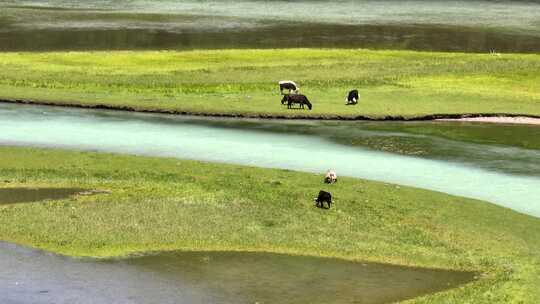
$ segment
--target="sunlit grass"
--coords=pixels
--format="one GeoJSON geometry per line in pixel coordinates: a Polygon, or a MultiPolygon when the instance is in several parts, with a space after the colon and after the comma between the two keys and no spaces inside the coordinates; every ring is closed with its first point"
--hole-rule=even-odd
{"type": "Polygon", "coordinates": [[[159,109],[186,112],[298,115],[366,115],[376,117],[391,115],[415,116],[437,113],[511,113],[540,115],[540,55],[501,55],[391,51],[294,49],[290,50],[236,50],[169,52],[79,52],[57,53],[0,53],[0,97],[10,99],[31,99],[58,103],[107,104],[132,107],[138,109],[159,109]],[[277,80],[294,79],[302,90],[314,103],[314,111],[290,111],[281,106],[277,80]],[[344,105],[345,94],[352,88],[358,88],[363,96],[360,104],[353,107],[344,105]]]}
{"type": "Polygon", "coordinates": [[[424,190],[350,178],[341,178],[337,184],[329,186],[322,183],[322,176],[285,170],[265,169],[170,159],[149,158],[85,152],[1,147],[0,155],[0,187],[80,187],[92,189],[110,190],[111,194],[101,194],[57,201],[0,206],[0,239],[69,255],[105,257],[160,250],[247,250],[336,257],[353,260],[366,260],[407,265],[481,271],[483,275],[478,282],[459,289],[415,300],[419,303],[533,303],[539,296],[537,287],[540,269],[540,220],[535,218],[487,203],[424,190]],[[313,197],[321,189],[332,191],[336,205],[328,211],[313,207],[313,197]]]}

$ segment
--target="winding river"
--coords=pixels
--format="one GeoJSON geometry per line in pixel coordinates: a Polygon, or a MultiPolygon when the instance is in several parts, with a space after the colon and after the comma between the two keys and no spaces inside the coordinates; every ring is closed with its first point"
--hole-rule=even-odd
{"type": "MultiPolygon", "coordinates": [[[[230,120],[207,119],[111,111],[104,111],[21,105],[0,104],[0,145],[8,145],[67,148],[71,149],[112,152],[165,157],[172,157],[273,168],[278,168],[320,173],[331,167],[342,175],[423,188],[486,201],[540,218],[540,177],[525,170],[519,175],[506,170],[496,170],[489,166],[484,166],[472,157],[474,153],[488,154],[497,162],[508,162],[511,168],[516,162],[525,167],[536,167],[540,162],[540,151],[515,147],[510,149],[487,144],[483,145],[445,140],[446,144],[451,143],[472,155],[468,161],[463,161],[459,158],[441,159],[397,154],[364,147],[341,144],[327,137],[295,131],[310,122],[298,122],[288,125],[287,132],[278,132],[273,130],[270,123],[262,121],[252,121],[252,126],[247,128],[231,127],[230,120]],[[529,156],[518,161],[502,159],[505,154],[529,156]]],[[[439,137],[425,137],[427,145],[442,145],[439,137]]],[[[394,132],[402,137],[418,137],[413,134],[394,132]]],[[[320,124],[319,129],[331,128],[320,124]]],[[[379,134],[383,131],[370,131],[379,134]]]]}

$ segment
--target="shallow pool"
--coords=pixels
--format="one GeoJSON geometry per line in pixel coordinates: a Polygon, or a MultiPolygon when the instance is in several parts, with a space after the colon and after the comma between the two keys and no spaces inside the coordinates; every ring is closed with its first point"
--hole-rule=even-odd
{"type": "Polygon", "coordinates": [[[42,201],[47,200],[56,200],[68,198],[71,196],[78,194],[84,191],[84,189],[72,188],[0,188],[0,206],[4,205],[20,203],[25,203],[42,201]]]}
{"type": "Polygon", "coordinates": [[[126,303],[195,304],[218,303],[224,304],[281,303],[363,303],[367,304],[394,302],[448,289],[473,281],[475,273],[416,268],[370,263],[351,262],[336,259],[263,253],[229,252],[176,252],[136,258],[113,260],[78,260],[0,242],[0,302],[4,304],[79,303],[126,303]]]}

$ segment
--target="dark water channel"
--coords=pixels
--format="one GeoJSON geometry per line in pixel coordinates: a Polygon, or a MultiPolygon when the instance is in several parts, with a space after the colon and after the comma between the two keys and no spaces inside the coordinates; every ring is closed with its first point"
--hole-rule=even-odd
{"type": "Polygon", "coordinates": [[[475,273],[414,268],[380,264],[351,262],[335,259],[262,253],[222,252],[205,252],[166,253],[158,255],[126,259],[98,261],[89,259],[77,260],[0,242],[0,302],[4,304],[79,303],[158,303],[162,304],[251,303],[390,303],[456,287],[474,280],[475,273]]]}
{"type": "Polygon", "coordinates": [[[499,52],[540,52],[540,3],[520,1],[409,1],[405,4],[400,1],[227,1],[90,1],[80,2],[51,0],[47,1],[5,0],[0,2],[0,51],[100,50],[163,49],[206,49],[324,47],[486,52],[493,50],[499,52]]]}
{"type": "Polygon", "coordinates": [[[72,188],[4,188],[0,188],[0,205],[3,205],[19,203],[35,202],[47,200],[56,200],[68,198],[84,191],[84,189],[72,188]]]}

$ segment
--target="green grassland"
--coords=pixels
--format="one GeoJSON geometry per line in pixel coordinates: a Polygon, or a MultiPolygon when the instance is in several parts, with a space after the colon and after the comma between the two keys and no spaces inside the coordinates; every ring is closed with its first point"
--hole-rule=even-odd
{"type": "Polygon", "coordinates": [[[48,102],[91,105],[104,104],[119,107],[130,107],[141,110],[161,110],[213,114],[220,113],[250,115],[311,116],[356,116],[383,117],[388,115],[409,117],[433,114],[466,113],[506,113],[540,115],[540,55],[506,54],[501,55],[394,51],[307,49],[290,49],[286,50],[257,50],[171,51],[73,52],[57,53],[0,53],[0,99],[25,99],[48,102]],[[313,111],[289,110],[281,106],[277,81],[291,78],[299,84],[301,92],[309,97],[314,105],[313,111]],[[345,106],[344,96],[351,88],[358,88],[363,96],[358,106],[345,106]]]}
{"type": "Polygon", "coordinates": [[[525,215],[484,202],[424,190],[344,177],[335,185],[322,184],[322,175],[183,160],[154,158],[87,152],[75,152],[47,149],[0,147],[0,187],[79,187],[112,191],[107,193],[55,201],[0,206],[0,239],[73,256],[110,257],[165,250],[247,250],[337,257],[352,260],[365,260],[407,265],[478,271],[482,273],[478,281],[451,291],[415,299],[413,303],[534,303],[540,296],[540,219],[525,215]],[[313,207],[313,196],[321,189],[332,191],[336,204],[329,211],[313,207]]]}
{"type": "Polygon", "coordinates": [[[464,122],[438,123],[428,124],[424,122],[388,123],[367,123],[362,126],[366,129],[377,131],[398,131],[413,134],[433,136],[459,141],[483,144],[515,147],[540,150],[540,126],[530,125],[488,124],[464,122]]]}

